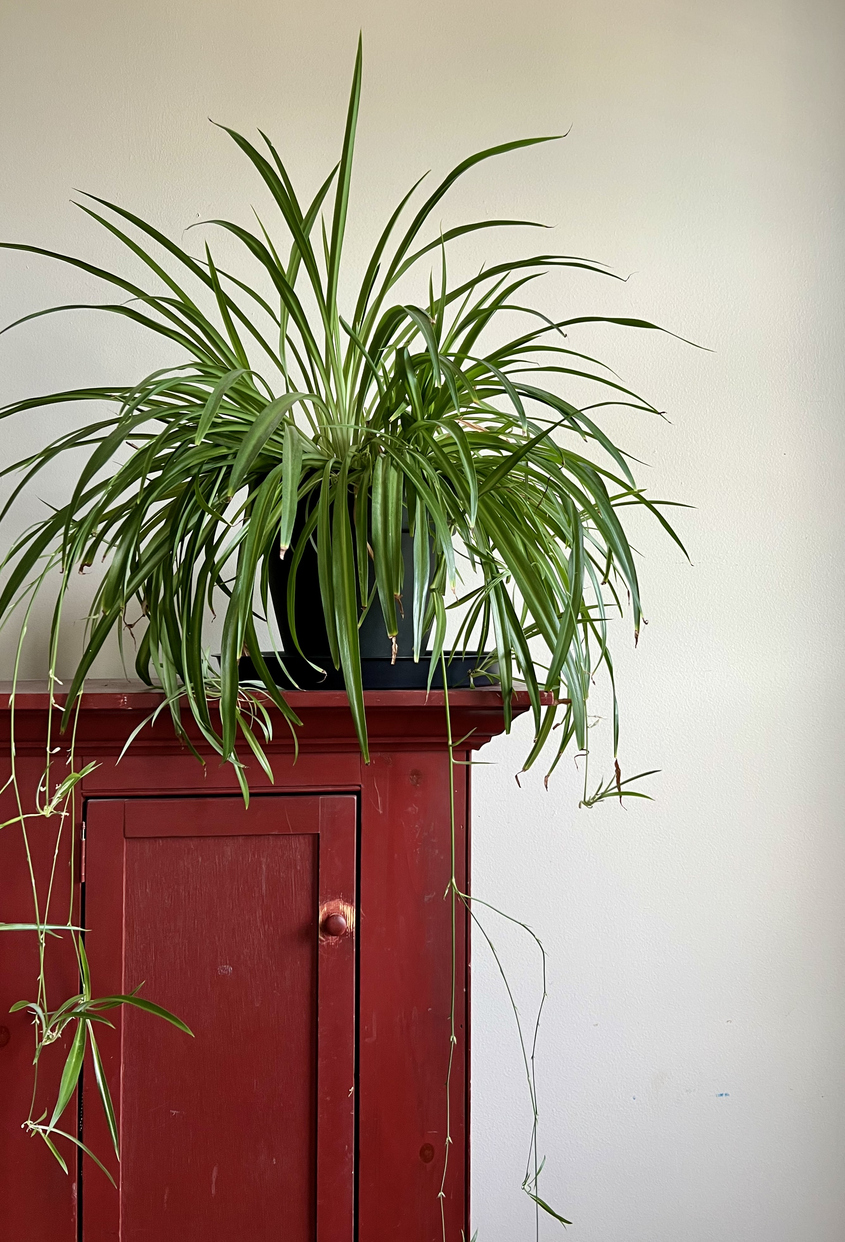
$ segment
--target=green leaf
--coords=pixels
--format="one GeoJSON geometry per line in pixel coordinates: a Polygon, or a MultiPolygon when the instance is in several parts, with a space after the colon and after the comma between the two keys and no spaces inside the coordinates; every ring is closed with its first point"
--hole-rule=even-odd
{"type": "Polygon", "coordinates": [[[87,1023],[94,1068],[95,1080],[115,1153],[118,1159],[120,1158],[119,1147],[119,1139],[114,1109],[101,1057],[90,1020],[87,1023]]]}
{"type": "Polygon", "coordinates": [[[427,511],[421,499],[417,497],[415,507],[413,546],[414,578],[413,604],[414,644],[414,660],[419,662],[424,633],[424,620],[426,615],[430,584],[430,540],[427,511]]]}
{"type": "Polygon", "coordinates": [[[279,531],[280,554],[282,557],[290,545],[297,510],[298,491],[303,455],[303,437],[293,425],[285,423],[284,438],[281,512],[279,531]]]}
{"type": "MultiPolygon", "coordinates": [[[[79,932],[85,930],[75,925],[65,924],[40,923],[35,922],[31,923],[0,923],[0,931],[34,931],[38,932],[61,931],[70,931],[79,932]]],[[[22,1002],[20,1007],[24,1007],[28,1002],[22,1002]]]]}
{"type": "Polygon", "coordinates": [[[455,442],[459,458],[467,483],[469,500],[467,518],[470,527],[474,527],[477,519],[479,490],[478,480],[472,450],[465,432],[456,420],[451,419],[443,422],[443,429],[455,442]]]}
{"type": "Polygon", "coordinates": [[[42,1127],[34,1127],[35,1131],[40,1134],[67,1173],[67,1167],[50,1138],[50,1134],[56,1134],[70,1141],[94,1162],[105,1174],[113,1186],[117,1186],[113,1176],[102,1162],[89,1147],[85,1145],[82,1141],[70,1134],[51,1126],[48,1131],[42,1127]]]}
{"type": "Polygon", "coordinates": [[[549,228],[550,226],[534,221],[515,219],[496,219],[480,221],[455,227],[444,232],[436,239],[428,243],[404,260],[397,270],[396,275],[397,280],[412,266],[426,254],[450,241],[482,229],[508,227],[549,228]]]}
{"type": "Polygon", "coordinates": [[[58,1094],[49,1125],[51,1131],[64,1111],[72,1096],[76,1087],[82,1067],[86,1043],[86,1027],[82,1021],[78,1021],[76,1030],[63,1070],[60,1082],[58,1094]]]}
{"type": "Polygon", "coordinates": [[[370,475],[368,471],[361,479],[356,490],[354,508],[356,559],[361,600],[366,601],[369,594],[369,519],[370,475]]]}
{"type": "Polygon", "coordinates": [[[92,1007],[103,1009],[110,1009],[124,1005],[128,1005],[150,1013],[163,1019],[185,1033],[193,1037],[193,1032],[183,1021],[171,1012],[155,1003],[138,996],[134,992],[129,994],[118,994],[99,998],[91,1003],[92,1007]]]}
{"type": "Polygon", "coordinates": [[[39,1129],[38,1132],[49,1149],[66,1175],[68,1175],[68,1167],[65,1160],[58,1150],[50,1136],[43,1129],[39,1129]]]}
{"type": "Polygon", "coordinates": [[[429,669],[427,681],[427,691],[430,691],[434,675],[443,656],[446,633],[446,614],[442,596],[439,592],[435,591],[432,596],[432,601],[434,606],[435,622],[431,650],[429,658],[429,669]]]}
{"type": "Polygon", "coordinates": [[[331,655],[335,668],[339,667],[340,661],[336,623],[336,613],[333,583],[333,572],[331,538],[331,479],[334,462],[328,462],[325,467],[320,488],[317,513],[318,577],[324,616],[331,655]]]}
{"type": "Polygon", "coordinates": [[[358,609],[355,562],[352,543],[352,531],[349,510],[347,465],[345,461],[341,467],[333,508],[332,551],[333,589],[337,635],[341,667],[343,671],[350,707],[365,764],[369,759],[358,634],[358,609]]]}
{"type": "Polygon", "coordinates": [[[501,481],[512,472],[515,466],[532,452],[535,447],[543,440],[549,436],[553,428],[549,427],[539,432],[535,436],[521,444],[500,463],[487,477],[479,489],[479,494],[483,495],[494,490],[501,481]]]}
{"type": "Polygon", "coordinates": [[[348,210],[348,202],[361,87],[362,65],[362,38],[359,37],[340,165],[334,206],[326,290],[326,302],[328,307],[335,308],[341,254],[348,210]]]}
{"type": "Polygon", "coordinates": [[[242,485],[248,473],[267,442],[276,431],[285,415],[293,406],[299,403],[309,402],[323,406],[321,400],[313,394],[300,392],[290,392],[269,403],[255,420],[243,440],[232,465],[229,483],[229,497],[234,496],[242,485]]]}
{"type": "MultiPolygon", "coordinates": [[[[557,141],[563,135],[555,135],[514,141],[482,150],[463,160],[450,171],[420,208],[410,225],[396,251],[385,276],[382,296],[398,278],[397,272],[410,246],[423,225],[438,203],[458,179],[472,167],[483,161],[515,150],[550,141],[557,141]]],[[[380,299],[374,304],[373,311],[377,310],[380,303],[380,299]]]]}
{"type": "Polygon", "coordinates": [[[537,1204],[544,1212],[559,1222],[564,1226],[571,1225],[572,1222],[564,1218],[557,1212],[545,1201],[526,1187],[524,1187],[525,1192],[531,1200],[537,1204]]]}
{"type": "Polygon", "coordinates": [[[81,936],[76,942],[77,951],[79,960],[81,980],[82,980],[82,994],[83,998],[86,1002],[91,1000],[91,982],[90,969],[84,944],[81,936]]]}
{"type": "Polygon", "coordinates": [[[430,318],[421,308],[407,305],[402,308],[419,330],[425,342],[430,358],[436,382],[441,382],[441,361],[437,341],[433,329],[433,325],[430,318]]]}
{"type": "Polygon", "coordinates": [[[361,325],[367,307],[367,303],[377,276],[381,259],[392,231],[401,213],[415,191],[428,174],[421,176],[404,196],[393,212],[381,234],[371,257],[361,285],[353,319],[353,325],[357,327],[361,325]]]}
{"type": "Polygon", "coordinates": [[[306,322],[300,305],[293,294],[293,286],[300,261],[304,263],[321,317],[327,326],[326,306],[317,263],[308,235],[319,210],[319,206],[334,177],[334,169],[318,193],[307,218],[303,220],[300,208],[288,189],[290,182],[277,156],[281,177],[259,151],[244,137],[229,127],[218,126],[227,133],[251,161],[270,190],[293,236],[293,245],[287,273],[278,260],[250,234],[227,221],[206,221],[218,224],[239,236],[266,267],[282,297],[286,310],[300,327],[306,322]]]}
{"type": "Polygon", "coordinates": [[[196,432],[194,438],[194,444],[199,445],[205,438],[214,422],[223,399],[226,394],[237,382],[241,377],[250,373],[246,368],[236,368],[225,373],[212,390],[198,420],[196,432]]]}
{"type": "MultiPolygon", "coordinates": [[[[376,582],[380,603],[388,637],[394,638],[398,633],[394,574],[395,564],[395,513],[397,490],[397,473],[386,456],[378,456],[373,471],[372,512],[372,541],[376,582]]],[[[401,557],[401,510],[400,506],[399,544],[401,557]]]]}
{"type": "Polygon", "coordinates": [[[23,1000],[10,1005],[9,1013],[13,1013],[28,1009],[41,1019],[43,1025],[46,1025],[46,1016],[42,1008],[34,1002],[23,1000]]]}

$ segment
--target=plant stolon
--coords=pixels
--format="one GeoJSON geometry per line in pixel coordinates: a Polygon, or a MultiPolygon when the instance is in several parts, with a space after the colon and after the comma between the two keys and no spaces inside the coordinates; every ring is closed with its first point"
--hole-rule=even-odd
{"type": "MultiPolygon", "coordinates": [[[[532,1121],[527,1162],[522,1189],[535,1204],[535,1239],[539,1240],[541,1210],[565,1226],[571,1223],[553,1209],[539,1194],[539,1178],[544,1162],[539,1156],[539,1114],[536,1082],[535,1059],[541,1019],[546,999],[546,952],[540,940],[528,925],[484,901],[461,890],[457,882],[456,867],[457,822],[455,800],[455,767],[466,762],[455,758],[456,743],[453,739],[445,656],[441,653],[449,767],[450,807],[450,880],[444,895],[450,902],[452,946],[449,1055],[446,1079],[446,1127],[443,1169],[438,1195],[440,1202],[442,1241],[447,1242],[445,1210],[445,1196],[451,1146],[451,1086],[454,1055],[457,1044],[456,1023],[457,977],[457,903],[461,902],[487,943],[503,981],[515,1020],[532,1112],[532,1121]],[[529,1053],[519,1012],[508,977],[494,943],[475,911],[476,904],[482,906],[526,932],[539,949],[542,967],[542,994],[534,1022],[529,1053]]],[[[476,1242],[477,1232],[471,1241],[476,1242]]]]}

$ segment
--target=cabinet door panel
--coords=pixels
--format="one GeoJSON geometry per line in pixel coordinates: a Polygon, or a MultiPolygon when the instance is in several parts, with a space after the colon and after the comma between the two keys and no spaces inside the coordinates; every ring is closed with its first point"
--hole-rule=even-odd
{"type": "MultiPolygon", "coordinates": [[[[320,910],[330,903],[354,910],[356,805],[354,797],[271,797],[254,798],[248,810],[232,798],[96,801],[87,806],[86,924],[93,977],[101,990],[126,992],[143,982],[143,995],[179,1015],[194,1031],[193,1039],[153,1015],[126,1007],[117,1011],[120,1027],[99,1037],[119,1114],[122,1149],[118,1195],[89,1161],[85,1161],[82,1204],[84,1242],[186,1241],[231,1242],[248,1237],[258,1242],[352,1242],[354,1031],[354,948],[351,936],[320,938],[320,910]]],[[[100,1155],[108,1141],[92,1075],[85,1075],[84,1138],[100,1155]]]]}

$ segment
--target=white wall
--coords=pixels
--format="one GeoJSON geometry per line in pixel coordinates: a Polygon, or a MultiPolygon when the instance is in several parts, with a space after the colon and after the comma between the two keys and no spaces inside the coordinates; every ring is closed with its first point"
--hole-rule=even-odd
{"type": "MultiPolygon", "coordinates": [[[[649,625],[636,653],[624,635],[618,659],[624,713],[621,758],[626,773],[659,766],[654,802],[577,810],[579,778],[568,761],[545,794],[539,774],[514,784],[528,731],[489,747],[496,766],[476,769],[475,891],[533,925],[549,951],[549,996],[538,1056],[545,1194],[570,1219],[581,1242],[838,1242],[845,1234],[843,1182],[843,781],[841,504],[843,463],[843,18],[836,0],[627,0],[488,2],[221,0],[6,0],[0,7],[1,234],[110,261],[116,252],[66,201],[76,186],[117,198],[174,233],[205,214],[244,213],[254,188],[235,152],[204,118],[269,129],[310,185],[335,156],[358,26],[367,46],[351,257],[362,254],[387,208],[424,167],[442,170],[468,151],[521,134],[573,130],[566,141],[478,171],[442,213],[447,226],[474,208],[482,214],[526,213],[557,224],[556,247],[601,258],[634,276],[623,286],[571,279],[544,282],[545,306],[651,317],[713,349],[703,353],[664,338],[595,332],[579,337],[670,413],[672,425],[640,415],[608,418],[608,426],[642,459],[652,493],[695,504],[677,520],[692,552],[692,569],[648,523],[636,527],[649,625]]],[[[518,1189],[529,1120],[506,997],[482,945],[475,947],[474,1204],[481,1242],[510,1242],[531,1236],[532,1210],[518,1189]]],[[[83,317],[29,326],[0,341],[3,399],[61,385],[140,375],[161,356],[105,321],[83,317]]],[[[94,283],[36,260],[0,255],[2,321],[49,302],[100,294],[94,283]]],[[[526,1014],[537,994],[537,965],[524,938],[496,929],[526,1014]]],[[[41,414],[2,428],[2,458],[11,459],[69,424],[41,414]]],[[[39,491],[50,500],[68,488],[58,472],[39,491]]],[[[34,646],[24,671],[43,674],[43,654],[34,646]]],[[[35,499],[21,509],[21,523],[39,513],[35,499]]],[[[112,654],[99,672],[119,671],[112,654]]]]}

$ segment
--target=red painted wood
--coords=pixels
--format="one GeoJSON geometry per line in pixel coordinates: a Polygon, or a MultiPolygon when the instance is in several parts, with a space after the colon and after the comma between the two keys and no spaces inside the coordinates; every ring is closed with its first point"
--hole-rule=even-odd
{"type": "Polygon", "coordinates": [[[319,910],[319,942],[318,1003],[319,1025],[317,1080],[317,1242],[343,1242],[354,1237],[355,1079],[354,1050],[350,1037],[356,1026],[355,997],[356,833],[349,831],[349,807],[358,808],[351,798],[327,797],[320,799],[319,910]],[[341,915],[347,921],[347,933],[336,937],[322,934],[323,920],[341,915]]]}
{"type": "MultiPolygon", "coordinates": [[[[84,697],[85,710],[98,712],[131,709],[150,711],[161,705],[162,697],[160,692],[137,681],[112,679],[92,680],[86,682],[84,697]]],[[[394,709],[405,707],[421,708],[442,707],[445,700],[444,690],[368,690],[363,693],[366,707],[394,709]]],[[[346,708],[349,702],[345,691],[285,691],[285,698],[296,711],[346,708]]],[[[20,680],[17,685],[16,701],[19,712],[35,709],[42,712],[49,706],[50,698],[46,681],[20,680]]],[[[501,706],[502,696],[495,688],[453,689],[448,694],[452,708],[470,706],[477,709],[493,705],[501,706]]],[[[11,685],[9,681],[0,681],[0,709],[8,709],[11,685]]],[[[517,690],[514,694],[514,704],[523,709],[528,705],[528,692],[517,690]]],[[[60,706],[64,703],[66,695],[57,690],[53,695],[53,701],[60,706]]],[[[543,694],[543,702],[551,701],[550,694],[543,694]]]]}
{"type": "MultiPolygon", "coordinates": [[[[77,735],[79,754],[93,747],[99,756],[119,755],[127,738],[137,726],[143,726],[131,745],[133,755],[171,753],[189,756],[190,752],[175,736],[169,717],[163,713],[154,724],[143,724],[162,700],[160,694],[127,682],[119,692],[113,683],[88,683],[77,735]]],[[[443,691],[371,691],[364,693],[371,749],[442,749],[446,742],[444,699],[443,691]]],[[[345,692],[292,692],[286,696],[303,721],[297,735],[301,754],[316,750],[324,754],[358,750],[358,743],[345,692]]],[[[465,738],[467,749],[476,749],[502,730],[502,695],[495,689],[450,691],[453,736],[465,738]]],[[[40,746],[49,699],[36,685],[20,686],[16,698],[16,732],[19,747],[40,746]]],[[[274,739],[266,746],[270,755],[292,753],[295,747],[288,727],[272,704],[266,702],[274,728],[274,739]]],[[[213,754],[186,711],[182,715],[182,723],[195,748],[209,759],[207,775],[219,766],[219,758],[213,754]]],[[[8,737],[7,695],[0,690],[0,742],[8,737]]],[[[528,696],[523,690],[513,695],[512,705],[515,716],[528,709],[528,696]]],[[[268,783],[256,764],[250,778],[257,789],[268,783]]]]}
{"type": "MultiPolygon", "coordinates": [[[[110,683],[90,686],[79,717],[77,754],[99,765],[80,785],[94,834],[89,852],[86,919],[97,993],[146,980],[145,993],[184,1014],[186,1001],[200,1000],[201,952],[186,986],[166,991],[188,960],[161,957],[146,919],[153,913],[163,928],[196,893],[198,877],[220,877],[225,862],[242,901],[248,892],[262,924],[284,930],[253,880],[261,868],[281,884],[270,837],[284,820],[279,808],[295,804],[296,835],[320,838],[318,897],[308,934],[316,955],[320,1039],[310,1074],[315,1137],[311,1152],[315,1212],[309,1241],[338,1242],[350,1237],[352,1172],[358,1179],[358,1242],[440,1242],[438,1198],[443,1162],[451,984],[451,915],[443,895],[450,873],[448,756],[443,692],[374,692],[366,695],[373,764],[362,765],[345,696],[322,691],[290,696],[304,722],[296,760],[287,728],[272,708],[276,739],[269,745],[274,781],[251,764],[248,777],[256,795],[244,813],[232,771],[195,738],[208,763],[203,768],[175,735],[167,718],[142,728],[126,757],[117,760],[128,737],[161,701],[158,693],[110,683]],[[332,815],[355,794],[360,814],[360,908],[353,884],[331,876],[355,861],[343,833],[332,838],[332,815]],[[358,1082],[342,1043],[355,1029],[354,961],[357,950],[359,973],[358,1082]],[[337,909],[353,920],[354,933],[319,939],[318,921],[337,909]],[[156,880],[156,901],[126,901],[132,923],[125,923],[123,873],[137,886],[156,880]],[[176,886],[182,851],[191,849],[202,838],[189,881],[176,886]],[[124,959],[124,926],[136,939],[124,959]],[[226,851],[234,839],[241,852],[232,864],[226,851]]],[[[9,1045],[0,1046],[0,1183],[4,1233],[23,1242],[77,1242],[73,1215],[75,1178],[66,1179],[41,1146],[25,1138],[18,1127],[28,1107],[30,1045],[25,1017],[14,1015],[9,1045]]],[[[161,1091],[187,1046],[198,1069],[197,1045],[148,1015],[133,1014],[127,1023],[125,1102],[136,1111],[125,1117],[124,1177],[138,1186],[168,1150],[150,1139],[152,1121],[138,1110],[138,1091],[161,1091]]],[[[452,1143],[445,1201],[448,1242],[459,1242],[468,1222],[468,924],[460,905],[457,910],[455,1051],[450,1099],[452,1143]]],[[[16,743],[26,800],[32,801],[43,764],[48,704],[42,690],[33,686],[16,697],[16,743]]],[[[453,730],[473,750],[503,728],[501,696],[494,690],[451,692],[453,730]]],[[[82,1191],[86,1242],[119,1237],[118,1196],[86,1159],[82,1191]]],[[[0,832],[0,919],[30,917],[13,836],[0,832]]],[[[0,936],[10,1003],[29,991],[35,969],[22,940],[0,936]]],[[[468,880],[469,767],[456,773],[456,873],[460,885],[468,880]]],[[[110,1149],[89,1071],[85,1078],[85,1134],[99,1154],[110,1149]]],[[[215,937],[232,928],[232,903],[222,899],[204,906],[205,947],[221,948],[215,937]]],[[[217,1128],[224,1146],[235,1132],[252,1141],[259,1126],[251,1109],[242,1116],[233,1106],[217,1128]]],[[[108,1072],[120,1091],[121,1030],[99,1036],[108,1072]]],[[[57,1001],[76,989],[73,963],[52,952],[57,1001]]],[[[286,1207],[254,1238],[296,1241],[286,1207]]],[[[238,1074],[207,1069],[215,1108],[238,1074]]],[[[197,1203],[210,1204],[213,1162],[198,1180],[197,1203]]],[[[204,1221],[201,1231],[182,1223],[184,1242],[219,1236],[204,1221]]],[[[315,881],[306,852],[296,862],[303,889],[315,881]]],[[[9,715],[0,699],[0,744],[9,743],[9,715]]],[[[214,1204],[222,1204],[227,1184],[220,1166],[214,1204]]],[[[35,860],[41,882],[49,870],[49,850],[35,860]]],[[[272,1015],[279,998],[261,992],[261,1006],[272,1015]]],[[[51,1048],[53,1083],[54,1090],[63,1057],[51,1048]]],[[[168,1239],[158,1220],[144,1236],[168,1239]]],[[[528,708],[525,694],[514,699],[514,715],[528,708]]],[[[185,1157],[191,1146],[170,1150],[170,1160],[185,1157]]],[[[281,848],[296,851],[289,833],[281,848]]],[[[246,1236],[239,1227],[225,1242],[246,1236]]]]}
{"type": "MultiPolygon", "coordinates": [[[[92,968],[92,988],[96,996],[122,993],[124,988],[124,879],[125,865],[124,804],[119,801],[86,804],[86,851],[84,920],[89,932],[86,937],[86,949],[92,968]]],[[[81,1197],[80,1216],[91,1237],[116,1242],[120,1234],[120,1200],[117,1192],[98,1169],[90,1167],[91,1161],[79,1160],[85,1174],[81,1197]]],[[[111,1154],[112,1144],[90,1068],[86,1065],[83,1078],[83,1129],[85,1142],[108,1166],[117,1180],[120,1173],[111,1154]]],[[[122,1131],[122,1027],[121,1010],[113,1014],[114,1029],[103,1026],[98,1029],[96,1036],[117,1119],[118,1133],[122,1131]]],[[[143,980],[133,980],[128,986],[133,987],[143,980]]]]}
{"type": "MultiPolygon", "coordinates": [[[[99,759],[99,767],[85,779],[86,796],[146,796],[152,791],[163,794],[195,794],[227,793],[240,796],[237,780],[230,764],[221,765],[218,760],[211,761],[204,767],[187,753],[128,753],[118,762],[93,750],[87,750],[84,758],[99,759]]],[[[259,792],[272,792],[274,788],[297,789],[304,792],[328,790],[357,790],[360,786],[361,759],[358,751],[351,751],[332,754],[330,762],[324,753],[301,754],[295,759],[291,754],[273,754],[274,786],[256,764],[250,769],[250,788],[259,792]]]]}
{"type": "MultiPolygon", "coordinates": [[[[119,1102],[123,1150],[119,1198],[86,1159],[83,1174],[83,1241],[204,1238],[212,1242],[276,1237],[281,1219],[289,1242],[352,1242],[352,1193],[354,1030],[354,951],[351,940],[328,960],[318,939],[321,908],[331,901],[354,901],[355,798],[256,798],[245,810],[241,801],[227,798],[89,803],[86,923],[92,971],[105,989],[128,990],[145,978],[144,994],[177,1013],[194,1029],[195,1041],[147,1014],[124,1009],[116,1031],[100,1040],[119,1102]],[[317,1209],[323,1201],[334,1206],[327,1236],[317,1209]]],[[[95,1084],[86,1077],[84,1137],[104,1150],[95,1084]]]]}
{"type": "MultiPolygon", "coordinates": [[[[446,1150],[446,1083],[450,1045],[452,940],[450,900],[443,898],[451,875],[448,760],[444,754],[382,752],[365,771],[361,810],[359,1198],[359,1236],[369,1242],[434,1242],[441,1237],[439,1192],[446,1150]]],[[[469,1235],[465,1206],[466,1167],[465,1092],[468,1050],[466,1040],[467,946],[465,910],[456,906],[456,1044],[451,1077],[451,1142],[445,1192],[447,1238],[456,1242],[469,1235]]],[[[466,884],[465,769],[458,767],[456,779],[456,875],[459,886],[466,884]]]]}
{"type": "MultiPolygon", "coordinates": [[[[72,1172],[66,1177],[41,1140],[27,1135],[20,1125],[29,1113],[32,1084],[33,1033],[30,1016],[26,1012],[8,1013],[11,1005],[22,999],[35,999],[38,956],[36,935],[29,932],[1,932],[0,937],[0,1236],[14,1242],[69,1242],[76,1237],[76,1163],[74,1147],[60,1138],[57,1142],[72,1172]]],[[[33,922],[33,903],[22,834],[15,822],[0,830],[0,922],[33,922]]],[[[51,938],[47,958],[48,1004],[55,1007],[79,989],[75,958],[69,944],[51,938]]],[[[55,1100],[62,1069],[72,1034],[45,1050],[41,1060],[39,1090],[35,1116],[55,1100]]],[[[30,820],[32,859],[42,899],[48,886],[56,840],[56,825],[30,820]]],[[[70,832],[65,832],[57,860],[55,895],[50,911],[57,921],[67,920],[70,891],[70,832]]],[[[27,793],[36,788],[44,762],[28,758],[18,758],[18,779],[27,793]]],[[[5,823],[19,813],[10,787],[0,794],[0,823],[5,823]]],[[[72,1103],[63,1117],[61,1128],[75,1131],[75,1111],[72,1103]]],[[[6,783],[9,768],[0,764],[0,787],[6,783]]]]}

